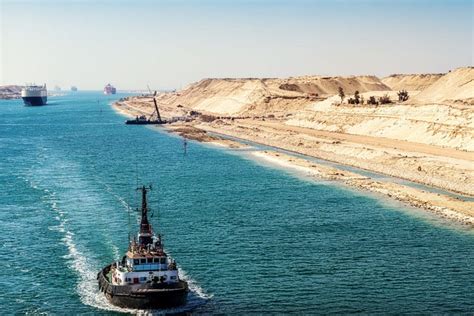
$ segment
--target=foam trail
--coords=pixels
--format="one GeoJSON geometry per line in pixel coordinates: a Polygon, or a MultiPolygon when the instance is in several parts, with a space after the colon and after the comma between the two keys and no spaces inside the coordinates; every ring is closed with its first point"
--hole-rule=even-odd
{"type": "MultiPolygon", "coordinates": [[[[74,241],[74,233],[65,229],[66,223],[65,219],[60,221],[59,230],[65,234],[62,240],[67,247],[68,253],[65,258],[69,260],[71,269],[76,272],[79,277],[79,282],[76,287],[77,292],[79,295],[82,302],[87,305],[102,309],[119,312],[132,313],[136,312],[135,310],[123,309],[110,304],[99,290],[97,285],[96,276],[96,271],[95,267],[78,249],[74,241]]],[[[56,212],[62,212],[57,206],[55,201],[51,206],[56,212]]]]}
{"type": "MultiPolygon", "coordinates": [[[[87,305],[106,310],[127,313],[136,313],[136,310],[126,309],[120,308],[110,304],[99,290],[97,285],[96,274],[97,270],[93,264],[79,251],[74,241],[74,233],[67,229],[67,219],[65,218],[66,212],[59,207],[54,192],[44,189],[43,191],[45,195],[43,199],[57,215],[55,218],[59,221],[58,225],[54,227],[50,227],[51,230],[55,230],[63,234],[61,241],[67,246],[68,254],[64,257],[70,261],[69,267],[79,275],[79,282],[76,287],[77,292],[79,295],[82,302],[87,305]]],[[[33,184],[32,187],[38,190],[39,188],[33,184]]],[[[116,249],[117,255],[118,253],[118,249],[116,249]]]]}
{"type": "Polygon", "coordinates": [[[184,270],[178,267],[178,272],[181,278],[187,282],[189,287],[190,291],[193,292],[199,297],[207,300],[212,298],[213,296],[212,294],[208,294],[198,285],[196,281],[189,276],[184,270]]]}
{"type": "Polygon", "coordinates": [[[119,195],[115,193],[111,186],[106,183],[103,181],[102,181],[96,177],[96,181],[103,185],[108,193],[109,193],[117,199],[124,207],[127,210],[131,209],[131,207],[126,201],[126,200],[119,195]]]}

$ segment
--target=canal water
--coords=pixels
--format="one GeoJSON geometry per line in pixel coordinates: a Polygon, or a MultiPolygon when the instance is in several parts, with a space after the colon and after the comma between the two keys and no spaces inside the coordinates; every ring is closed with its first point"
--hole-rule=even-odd
{"type": "Polygon", "coordinates": [[[353,313],[375,314],[396,313],[451,313],[470,314],[474,313],[474,233],[462,227],[444,222],[431,215],[327,182],[311,180],[252,160],[245,152],[190,142],[185,156],[181,139],[152,127],[126,126],[123,118],[111,109],[110,102],[124,95],[105,96],[97,92],[82,92],[51,98],[44,107],[25,107],[20,100],[0,101],[0,304],[3,313],[60,314],[71,313],[116,314],[130,311],[114,307],[107,303],[97,288],[96,275],[101,267],[121,257],[127,248],[128,232],[136,232],[138,215],[135,209],[139,201],[135,189],[138,184],[153,184],[149,197],[153,215],[151,222],[163,235],[166,250],[176,259],[184,277],[191,285],[187,306],[155,313],[233,314],[288,313],[304,314],[353,313]]]}

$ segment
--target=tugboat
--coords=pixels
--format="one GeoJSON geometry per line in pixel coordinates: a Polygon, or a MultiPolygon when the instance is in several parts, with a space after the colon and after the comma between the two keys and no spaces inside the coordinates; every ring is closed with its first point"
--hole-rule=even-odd
{"type": "Polygon", "coordinates": [[[141,217],[140,228],[137,239],[130,241],[127,253],[120,261],[109,264],[100,271],[97,276],[100,289],[111,303],[121,307],[139,309],[149,309],[175,307],[186,303],[188,288],[187,282],[179,278],[176,262],[164,252],[160,234],[155,235],[149,222],[147,216],[148,209],[146,196],[151,187],[138,188],[142,193],[141,217]]]}
{"type": "Polygon", "coordinates": [[[149,125],[162,124],[166,124],[167,122],[168,121],[162,119],[159,110],[156,100],[156,97],[157,91],[155,91],[153,96],[153,100],[155,108],[155,112],[150,115],[150,118],[148,118],[144,115],[138,116],[137,115],[135,119],[130,120],[126,120],[125,124],[130,125],[149,125]],[[152,119],[152,115],[156,112],[156,119],[152,119]]]}

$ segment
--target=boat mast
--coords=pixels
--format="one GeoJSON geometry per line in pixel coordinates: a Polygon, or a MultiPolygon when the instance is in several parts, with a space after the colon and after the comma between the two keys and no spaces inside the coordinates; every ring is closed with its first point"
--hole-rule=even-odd
{"type": "Polygon", "coordinates": [[[147,216],[148,209],[147,204],[147,191],[151,189],[151,187],[147,187],[143,186],[142,187],[137,189],[142,191],[142,196],[141,215],[140,230],[140,234],[147,234],[151,233],[150,225],[147,216]]]}

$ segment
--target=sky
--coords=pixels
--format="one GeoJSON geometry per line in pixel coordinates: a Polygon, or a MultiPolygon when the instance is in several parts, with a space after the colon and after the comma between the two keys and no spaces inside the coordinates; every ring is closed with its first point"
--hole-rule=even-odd
{"type": "Polygon", "coordinates": [[[105,84],[110,82],[120,90],[135,89],[179,89],[202,78],[267,77],[283,77],[307,75],[352,75],[373,74],[381,77],[394,73],[442,73],[458,67],[473,65],[473,0],[257,0],[183,0],[167,1],[135,0],[53,1],[49,0],[25,1],[0,0],[0,84],[46,83],[50,89],[56,85],[68,90],[72,84],[83,90],[101,90],[105,84]]]}

